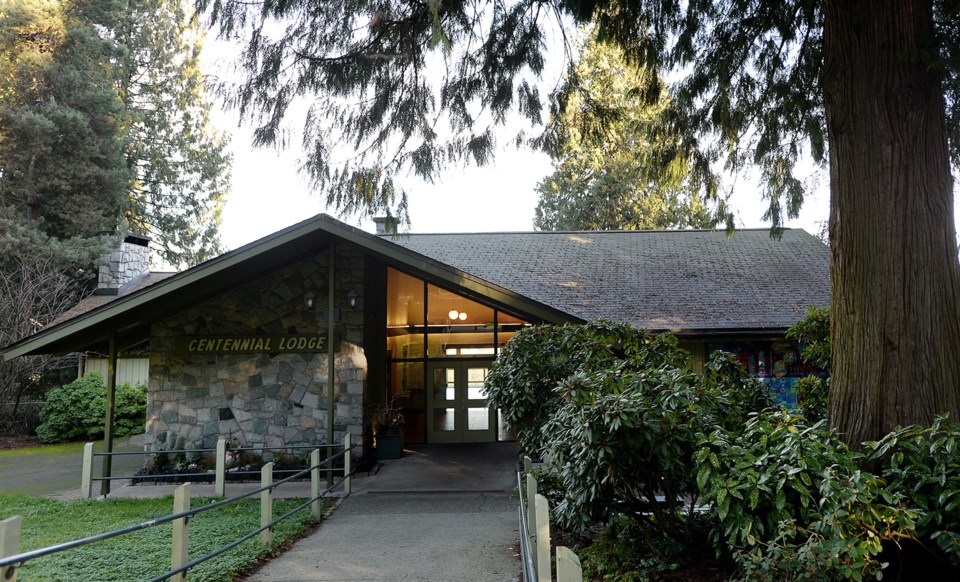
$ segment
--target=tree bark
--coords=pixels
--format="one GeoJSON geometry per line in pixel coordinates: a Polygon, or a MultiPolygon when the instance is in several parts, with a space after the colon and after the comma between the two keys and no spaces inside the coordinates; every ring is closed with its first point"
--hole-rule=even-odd
{"type": "Polygon", "coordinates": [[[899,425],[930,424],[937,414],[949,413],[952,421],[960,421],[960,278],[953,211],[953,196],[947,144],[943,93],[937,68],[931,64],[937,59],[931,0],[826,0],[825,5],[823,89],[830,148],[831,196],[830,230],[832,265],[832,344],[830,422],[850,445],[877,439],[899,425]]]}

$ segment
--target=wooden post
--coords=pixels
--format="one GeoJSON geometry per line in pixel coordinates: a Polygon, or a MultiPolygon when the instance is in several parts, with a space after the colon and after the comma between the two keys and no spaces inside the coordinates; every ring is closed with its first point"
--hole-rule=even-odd
{"type": "Polygon", "coordinates": [[[583,582],[583,577],[581,563],[576,553],[564,546],[556,546],[557,574],[557,582],[583,582]]]}
{"type": "MultiPolygon", "coordinates": [[[[273,520],[272,495],[272,488],[261,492],[261,527],[265,526],[273,520]]],[[[264,465],[261,470],[261,487],[272,487],[272,476],[274,464],[271,462],[264,465]]],[[[268,547],[272,544],[272,529],[269,528],[264,530],[260,534],[260,540],[262,545],[268,547]]]]}
{"type": "Polygon", "coordinates": [[[349,433],[344,435],[344,439],[343,443],[344,449],[344,480],[343,487],[345,496],[349,496],[351,492],[351,479],[350,475],[351,471],[351,436],[349,433]]]}
{"type": "MultiPolygon", "coordinates": [[[[173,521],[171,571],[176,569],[189,562],[189,543],[188,518],[184,517],[173,521]]],[[[191,496],[190,492],[191,488],[190,483],[184,483],[175,490],[173,510],[174,514],[182,513],[190,510],[191,496]]],[[[187,578],[185,571],[171,577],[170,580],[177,582],[185,582],[187,578]]]]}
{"type": "MultiPolygon", "coordinates": [[[[326,454],[328,459],[332,457],[334,440],[335,402],[335,353],[334,349],[335,337],[335,277],[336,245],[332,238],[329,243],[328,264],[328,312],[327,345],[327,399],[326,454]]],[[[333,459],[327,461],[327,487],[333,487],[333,459]]]]}
{"type": "Polygon", "coordinates": [[[216,446],[216,458],[215,481],[215,497],[225,497],[226,441],[225,437],[219,437],[216,446]]]}
{"type": "Polygon", "coordinates": [[[88,499],[92,497],[92,488],[94,452],[94,443],[85,443],[83,450],[82,472],[81,483],[81,498],[88,499]]]}
{"type": "MultiPolygon", "coordinates": [[[[20,543],[22,520],[22,516],[14,516],[0,521],[0,558],[5,558],[20,554],[20,543]]],[[[17,569],[15,565],[0,567],[0,580],[7,582],[16,582],[17,574],[17,569]]]]}
{"type": "Polygon", "coordinates": [[[537,533],[536,516],[535,510],[536,506],[537,486],[537,481],[529,472],[526,476],[526,490],[527,528],[528,534],[530,537],[531,546],[535,543],[537,533]]]}
{"type": "Polygon", "coordinates": [[[320,494],[320,471],[319,467],[320,461],[320,449],[315,449],[310,453],[311,477],[311,496],[314,500],[311,504],[311,510],[313,518],[318,521],[321,519],[321,504],[318,498],[320,494]]]}
{"type": "Polygon", "coordinates": [[[109,479],[112,475],[112,462],[113,440],[115,409],[117,360],[117,334],[114,330],[109,337],[106,397],[106,413],[104,439],[106,456],[104,457],[102,474],[105,479],[101,483],[101,496],[109,495],[111,483],[109,479]]]}
{"type": "Polygon", "coordinates": [[[539,494],[536,494],[535,508],[536,520],[536,553],[537,559],[536,561],[538,582],[551,582],[552,578],[552,571],[550,555],[550,535],[549,512],[549,504],[546,498],[539,494]]]}

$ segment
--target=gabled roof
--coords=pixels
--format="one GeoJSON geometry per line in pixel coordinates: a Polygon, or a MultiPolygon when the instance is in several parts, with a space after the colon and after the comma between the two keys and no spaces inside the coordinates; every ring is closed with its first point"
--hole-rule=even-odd
{"type": "Polygon", "coordinates": [[[111,297],[112,301],[97,305],[102,299],[93,299],[85,305],[91,309],[48,327],[3,349],[3,359],[8,360],[21,355],[45,353],[63,353],[101,346],[115,331],[122,347],[135,344],[148,337],[151,323],[203,300],[290,263],[307,254],[328,248],[330,243],[339,241],[352,244],[389,263],[471,296],[539,320],[556,322],[576,320],[572,316],[445,264],[343,223],[327,215],[321,214],[167,278],[148,284],[125,295],[111,297]]]}
{"type": "Polygon", "coordinates": [[[829,306],[829,247],[803,230],[787,229],[778,241],[765,229],[750,229],[733,232],[692,230],[672,231],[617,231],[394,235],[384,237],[402,246],[584,320],[604,318],[654,330],[668,330],[685,334],[752,332],[782,332],[804,316],[808,306],[829,306]]]}
{"type": "Polygon", "coordinates": [[[338,241],[352,244],[394,266],[531,319],[550,322],[577,321],[605,318],[655,330],[669,330],[684,334],[781,332],[802,318],[809,305],[829,305],[829,257],[826,245],[801,230],[786,230],[780,240],[770,238],[768,230],[741,230],[730,236],[718,231],[544,232],[375,236],[322,214],[172,276],[146,278],[124,295],[95,297],[71,311],[72,316],[3,349],[4,360],[26,354],[67,352],[101,346],[114,331],[124,347],[148,338],[151,323],[244,282],[249,281],[338,241]]]}

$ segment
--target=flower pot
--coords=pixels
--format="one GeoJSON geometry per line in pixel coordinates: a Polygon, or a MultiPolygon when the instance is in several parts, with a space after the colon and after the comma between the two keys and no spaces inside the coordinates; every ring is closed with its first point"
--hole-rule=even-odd
{"type": "Polygon", "coordinates": [[[378,460],[398,459],[401,458],[403,449],[403,437],[401,433],[400,435],[378,435],[376,438],[376,446],[375,448],[378,460]]]}

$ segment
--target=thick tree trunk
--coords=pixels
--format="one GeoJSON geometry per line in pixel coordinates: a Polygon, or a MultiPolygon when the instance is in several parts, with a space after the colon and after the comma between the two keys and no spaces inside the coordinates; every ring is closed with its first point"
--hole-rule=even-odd
{"type": "Polygon", "coordinates": [[[937,58],[933,36],[932,0],[826,0],[825,8],[823,85],[830,147],[832,280],[832,373],[830,422],[850,445],[878,438],[898,425],[930,424],[936,414],[950,413],[952,420],[960,420],[960,279],[953,212],[952,187],[946,137],[943,93],[936,68],[929,65],[937,58]]]}

